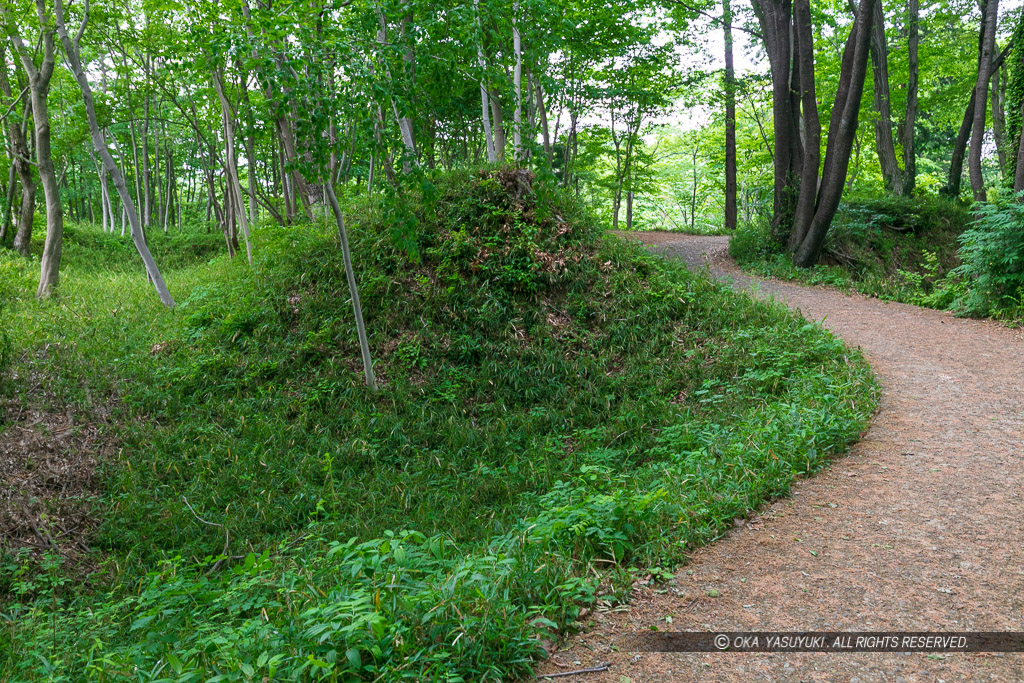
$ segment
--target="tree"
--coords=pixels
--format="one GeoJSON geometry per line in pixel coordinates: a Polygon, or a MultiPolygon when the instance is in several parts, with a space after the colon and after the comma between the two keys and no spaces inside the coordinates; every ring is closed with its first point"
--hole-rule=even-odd
{"type": "Polygon", "coordinates": [[[60,274],[59,270],[63,243],[63,210],[57,178],[52,158],[48,92],[56,63],[54,33],[44,0],[35,0],[36,12],[40,28],[40,41],[43,49],[41,63],[36,65],[34,53],[25,44],[11,14],[10,5],[3,4],[3,16],[13,48],[21,63],[27,77],[33,117],[37,169],[45,198],[47,227],[41,263],[40,282],[37,292],[39,298],[49,297],[58,286],[60,274]]]}
{"type": "Polygon", "coordinates": [[[982,170],[982,148],[984,141],[988,97],[989,83],[993,67],[995,48],[995,39],[998,11],[998,0],[984,0],[982,10],[981,37],[981,50],[979,54],[977,83],[973,95],[974,108],[969,161],[969,173],[973,195],[976,201],[986,201],[987,195],[982,170]]]}
{"type": "Polygon", "coordinates": [[[62,0],[54,0],[55,25],[69,63],[80,88],[87,115],[94,151],[100,156],[105,170],[112,178],[129,218],[133,241],[161,300],[167,306],[174,306],[175,302],[164,283],[162,276],[146,244],[140,220],[124,179],[109,152],[97,120],[92,91],[82,65],[80,55],[80,43],[89,19],[89,0],[84,0],[83,15],[80,27],[73,40],[69,35],[65,25],[63,4],[62,0]]]}
{"type": "Polygon", "coordinates": [[[773,86],[773,106],[775,134],[775,176],[773,225],[780,234],[789,225],[787,246],[798,266],[808,267],[816,263],[840,201],[856,132],[865,77],[875,0],[861,0],[845,46],[829,128],[823,167],[819,176],[820,133],[815,88],[813,30],[809,0],[754,0],[754,7],[759,19],[769,59],[773,86]],[[799,92],[789,87],[791,81],[799,84],[799,92]]]}

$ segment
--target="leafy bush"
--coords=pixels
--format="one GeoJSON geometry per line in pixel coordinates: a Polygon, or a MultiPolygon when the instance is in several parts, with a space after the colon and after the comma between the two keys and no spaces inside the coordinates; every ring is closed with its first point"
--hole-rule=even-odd
{"type": "Polygon", "coordinates": [[[1022,196],[1002,197],[993,202],[975,204],[975,221],[973,227],[963,233],[960,239],[962,264],[954,273],[965,281],[965,289],[956,300],[956,306],[973,315],[994,315],[1006,317],[1020,317],[1024,311],[1024,205],[1020,202],[1022,196]]]}

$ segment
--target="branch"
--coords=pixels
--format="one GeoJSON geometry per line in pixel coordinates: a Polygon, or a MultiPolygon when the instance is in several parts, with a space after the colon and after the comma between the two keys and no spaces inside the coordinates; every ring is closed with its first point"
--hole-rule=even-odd
{"type": "Polygon", "coordinates": [[[7,118],[12,112],[14,108],[21,100],[24,96],[30,89],[26,86],[21,92],[17,98],[11,103],[7,110],[0,118],[0,123],[4,122],[7,118]]]}
{"type": "MultiPolygon", "coordinates": [[[[694,13],[701,15],[719,24],[722,22],[722,19],[706,11],[693,6],[688,3],[681,0],[663,0],[666,2],[673,5],[679,6],[694,13]]],[[[762,34],[742,26],[733,25],[732,28],[746,33],[759,39],[763,40],[762,34]]]]}

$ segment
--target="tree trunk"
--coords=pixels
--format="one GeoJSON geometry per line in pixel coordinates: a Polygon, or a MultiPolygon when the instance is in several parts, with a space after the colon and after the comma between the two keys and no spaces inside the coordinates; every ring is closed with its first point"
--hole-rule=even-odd
{"type": "Polygon", "coordinates": [[[340,244],[355,317],[364,370],[365,383],[372,391],[376,391],[377,387],[360,300],[357,284],[355,278],[344,219],[333,186],[328,182],[325,186],[327,196],[336,220],[340,244]]]}
{"type": "MultiPolygon", "coordinates": [[[[19,35],[13,33],[11,37],[28,78],[32,104],[36,152],[37,168],[45,199],[47,222],[47,229],[40,269],[40,284],[36,295],[40,298],[49,297],[58,286],[63,234],[63,210],[58,183],[52,159],[50,125],[47,101],[51,78],[55,67],[54,31],[48,28],[45,0],[35,0],[39,25],[43,27],[41,40],[44,56],[39,67],[35,65],[33,54],[25,45],[19,35]]],[[[6,16],[9,10],[3,10],[6,16]]]]}
{"type": "MultiPolygon", "coordinates": [[[[23,105],[21,122],[8,118],[5,123],[9,142],[13,156],[11,171],[16,174],[21,188],[21,204],[12,248],[24,256],[29,256],[34,219],[35,201],[37,187],[29,161],[30,153],[28,142],[28,119],[31,113],[31,98],[23,105]]],[[[13,96],[6,70],[3,69],[0,79],[0,92],[10,100],[13,96]]],[[[9,193],[13,193],[13,183],[9,188],[9,193]]]]}
{"type": "Polygon", "coordinates": [[[86,27],[89,16],[89,3],[85,2],[82,22],[74,41],[70,38],[64,24],[62,0],[54,0],[56,25],[69,64],[81,91],[87,115],[94,150],[98,153],[118,192],[130,222],[133,241],[145,265],[149,278],[153,283],[162,302],[167,306],[174,306],[174,301],[165,284],[161,274],[145,242],[141,225],[124,178],[110,154],[97,121],[91,88],[86,77],[80,60],[79,43],[86,27]]]}
{"type": "Polygon", "coordinates": [[[502,110],[499,96],[495,93],[490,93],[489,99],[493,121],[493,130],[496,161],[503,161],[505,157],[506,147],[506,139],[503,121],[502,110]]]}
{"type": "Polygon", "coordinates": [[[795,119],[790,94],[798,89],[790,87],[792,81],[799,82],[794,73],[796,67],[792,62],[792,46],[793,24],[791,0],[752,0],[754,9],[760,23],[771,72],[773,99],[773,121],[775,145],[774,168],[773,230],[778,236],[792,221],[801,169],[800,158],[793,152],[799,145],[799,120],[795,119]]]}
{"type": "MultiPolygon", "coordinates": [[[[877,116],[875,123],[875,133],[876,149],[886,190],[897,196],[904,195],[903,180],[903,172],[899,165],[895,149],[892,119],[892,114],[888,65],[888,46],[885,32],[884,11],[881,0],[875,3],[872,31],[870,43],[870,54],[873,67],[874,85],[874,106],[877,116]]],[[[856,0],[849,0],[852,7],[856,9],[856,0]]]]}
{"type": "MultiPolygon", "coordinates": [[[[861,0],[858,12],[844,51],[840,78],[830,121],[828,140],[814,216],[806,236],[795,255],[794,262],[801,267],[809,267],[817,263],[828,230],[837,211],[846,179],[851,152],[856,136],[860,108],[866,74],[871,30],[873,21],[875,0],[861,0]]],[[[798,0],[806,8],[809,0],[798,0]]],[[[810,14],[808,7],[807,13],[808,23],[810,14]]]]}
{"type": "Polygon", "coordinates": [[[1005,174],[1007,166],[1007,158],[1006,123],[1004,102],[1006,81],[1002,78],[1001,69],[993,69],[991,83],[991,104],[993,124],[993,131],[1000,172],[1005,174]]]}
{"type": "Polygon", "coordinates": [[[726,117],[725,126],[726,139],[725,160],[726,183],[725,226],[728,231],[735,231],[738,225],[737,214],[737,170],[736,127],[736,90],[733,48],[732,21],[732,12],[730,0],[722,0],[724,29],[726,117]]]}
{"type": "Polygon", "coordinates": [[[918,109],[918,99],[919,61],[918,57],[919,35],[919,0],[908,0],[907,20],[908,36],[908,66],[907,103],[904,122],[901,131],[901,142],[903,147],[904,165],[904,173],[903,192],[905,196],[912,196],[916,188],[917,171],[916,166],[915,132],[918,109]]]}
{"type": "Polygon", "coordinates": [[[982,47],[978,65],[978,73],[974,100],[975,104],[968,162],[971,185],[975,201],[987,201],[987,196],[982,169],[982,150],[986,125],[987,103],[987,96],[994,56],[996,25],[998,13],[998,0],[986,0],[982,18],[982,47]]]}
{"type": "Polygon", "coordinates": [[[237,157],[235,151],[234,113],[227,98],[222,74],[219,69],[213,69],[213,76],[214,85],[220,102],[225,133],[227,181],[227,191],[231,193],[231,204],[234,210],[233,215],[235,219],[241,227],[245,243],[248,261],[251,266],[253,262],[252,249],[248,223],[242,198],[242,194],[237,165],[237,157]]]}
{"type": "MultiPolygon", "coordinates": [[[[1019,192],[1024,191],[1024,134],[1019,136],[1018,148],[1016,152],[1016,165],[1014,181],[1014,191],[1019,192]]],[[[1024,100],[1022,100],[1021,109],[1021,120],[1024,121],[1024,100]]]]}
{"type": "Polygon", "coordinates": [[[538,76],[536,86],[536,98],[539,123],[542,135],[543,145],[549,169],[553,166],[553,152],[546,109],[544,99],[542,86],[538,76]]]}
{"type": "Polygon", "coordinates": [[[150,109],[149,94],[146,92],[144,107],[144,115],[141,132],[142,142],[142,172],[144,191],[144,204],[142,220],[143,228],[147,228],[151,225],[152,209],[152,203],[151,180],[149,160],[149,123],[150,109]]]}
{"type": "Polygon", "coordinates": [[[514,112],[513,141],[513,158],[517,165],[523,160],[522,139],[522,53],[521,38],[518,26],[519,0],[514,0],[512,20],[513,46],[515,57],[515,63],[513,79],[513,84],[516,100],[514,112]]]}
{"type": "Polygon", "coordinates": [[[804,120],[803,145],[805,153],[793,225],[787,246],[790,252],[796,252],[804,242],[813,221],[818,190],[821,128],[817,108],[815,85],[813,34],[808,0],[795,0],[795,26],[794,37],[796,58],[800,61],[800,89],[804,120]]]}

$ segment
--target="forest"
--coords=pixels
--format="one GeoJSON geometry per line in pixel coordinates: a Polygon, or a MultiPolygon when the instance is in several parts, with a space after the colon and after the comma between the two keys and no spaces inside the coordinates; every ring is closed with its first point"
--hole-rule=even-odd
{"type": "Polygon", "coordinates": [[[521,0],[0,0],[0,120],[5,148],[0,164],[0,681],[521,680],[556,662],[559,643],[630,605],[640,586],[669,586],[697,547],[713,543],[843,455],[865,433],[883,401],[872,350],[812,317],[718,280],[715,263],[736,262],[731,274],[884,305],[906,304],[1009,335],[1024,317],[1024,7],[1006,0],[521,0]],[[722,247],[704,269],[669,256],[685,244],[722,247]]]}

